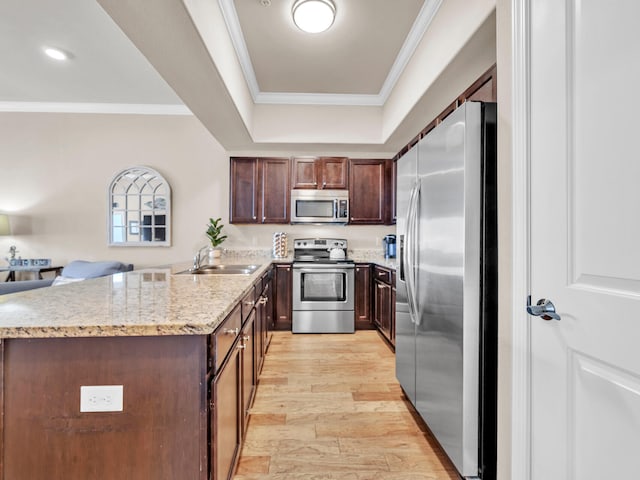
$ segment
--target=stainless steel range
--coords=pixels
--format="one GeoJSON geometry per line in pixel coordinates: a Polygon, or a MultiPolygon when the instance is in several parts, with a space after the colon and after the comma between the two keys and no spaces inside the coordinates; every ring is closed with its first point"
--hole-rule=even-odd
{"type": "Polygon", "coordinates": [[[355,329],[354,312],[354,262],[347,258],[347,239],[309,238],[294,240],[292,333],[353,333],[355,329]]]}

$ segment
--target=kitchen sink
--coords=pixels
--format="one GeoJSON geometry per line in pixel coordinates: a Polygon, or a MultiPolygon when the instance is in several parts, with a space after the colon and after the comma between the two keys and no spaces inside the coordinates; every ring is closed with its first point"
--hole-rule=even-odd
{"type": "Polygon", "coordinates": [[[249,265],[231,264],[227,265],[221,264],[219,265],[204,265],[197,269],[191,269],[179,272],[176,274],[207,275],[249,275],[255,272],[261,265],[249,265]]]}

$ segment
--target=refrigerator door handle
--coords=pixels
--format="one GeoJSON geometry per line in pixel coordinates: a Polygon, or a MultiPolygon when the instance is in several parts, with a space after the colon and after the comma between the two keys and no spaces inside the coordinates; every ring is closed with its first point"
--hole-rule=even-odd
{"type": "Polygon", "coordinates": [[[415,278],[415,255],[416,251],[415,242],[415,238],[417,215],[417,209],[420,190],[420,185],[417,180],[416,183],[412,189],[410,195],[405,235],[405,242],[406,254],[405,252],[406,266],[405,268],[406,274],[407,293],[410,317],[413,324],[418,324],[418,307],[416,299],[415,278]]]}

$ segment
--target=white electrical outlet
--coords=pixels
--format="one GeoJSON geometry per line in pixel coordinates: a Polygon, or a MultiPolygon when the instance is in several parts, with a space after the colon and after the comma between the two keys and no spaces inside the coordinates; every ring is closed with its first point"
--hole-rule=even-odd
{"type": "Polygon", "coordinates": [[[100,386],[80,386],[80,412],[106,412],[123,411],[123,385],[104,385],[100,386]]]}

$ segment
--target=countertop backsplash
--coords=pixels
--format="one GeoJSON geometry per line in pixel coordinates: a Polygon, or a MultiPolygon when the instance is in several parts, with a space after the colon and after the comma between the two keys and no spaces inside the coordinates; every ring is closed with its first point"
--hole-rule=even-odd
{"type": "MultiPolygon", "coordinates": [[[[385,258],[381,248],[372,248],[370,249],[348,249],[348,257],[356,262],[367,263],[374,263],[391,268],[396,268],[397,259],[393,258],[385,258]]],[[[264,260],[273,258],[271,249],[254,248],[250,249],[234,248],[223,248],[221,261],[225,259],[237,261],[244,259],[248,261],[254,259],[259,259],[264,260]]],[[[287,257],[275,259],[282,261],[293,261],[293,250],[289,249],[287,257]]]]}

